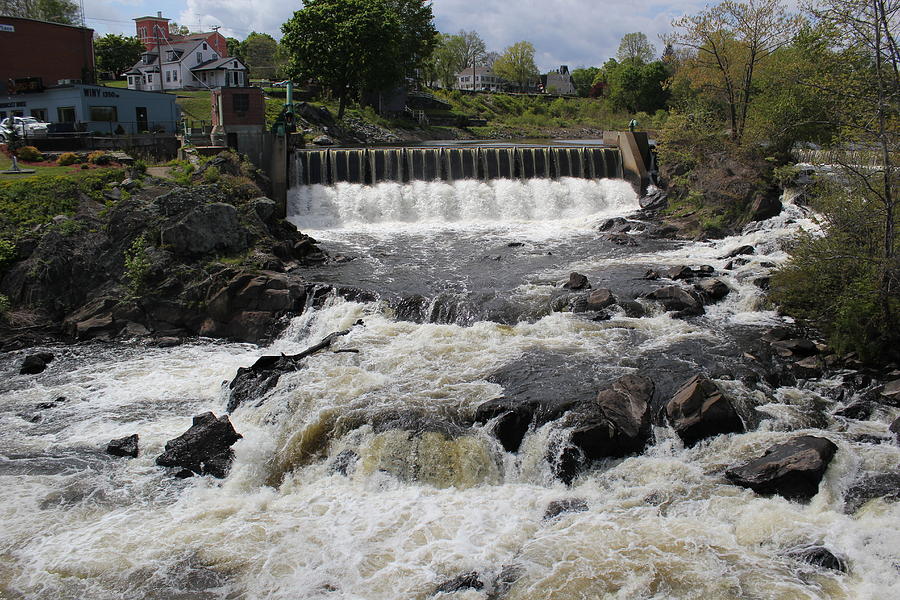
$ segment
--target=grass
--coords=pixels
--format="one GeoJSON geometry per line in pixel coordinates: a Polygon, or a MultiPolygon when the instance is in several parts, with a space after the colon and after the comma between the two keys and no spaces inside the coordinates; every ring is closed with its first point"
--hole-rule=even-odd
{"type": "Polygon", "coordinates": [[[128,86],[127,80],[104,80],[100,82],[101,87],[102,86],[118,88],[127,88],[128,86]]]}
{"type": "MultiPolygon", "coordinates": [[[[19,161],[20,168],[25,169],[34,169],[36,173],[23,175],[5,174],[0,174],[0,182],[18,180],[40,176],[74,174],[80,172],[80,165],[56,166],[35,165],[19,161]]],[[[12,160],[4,154],[0,152],[0,171],[9,170],[12,165],[12,160]]]]}

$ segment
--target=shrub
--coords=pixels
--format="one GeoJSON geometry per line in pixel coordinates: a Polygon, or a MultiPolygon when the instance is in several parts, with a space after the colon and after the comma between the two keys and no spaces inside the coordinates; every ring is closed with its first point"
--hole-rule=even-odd
{"type": "Polygon", "coordinates": [[[11,307],[11,303],[9,299],[6,295],[0,294],[0,315],[5,316],[9,311],[11,307]]]}
{"type": "Polygon", "coordinates": [[[35,146],[23,146],[16,151],[17,158],[24,161],[33,162],[37,162],[43,160],[43,155],[35,146]]]}
{"type": "Polygon", "coordinates": [[[259,188],[250,178],[240,176],[222,175],[220,185],[227,195],[234,200],[248,200],[262,196],[262,192],[259,188]]]}
{"type": "Polygon", "coordinates": [[[72,152],[64,152],[57,160],[57,164],[60,166],[67,166],[72,165],[79,162],[79,157],[76,153],[72,152]]]}
{"type": "Polygon", "coordinates": [[[212,184],[217,182],[221,179],[221,174],[218,168],[213,165],[205,170],[203,174],[203,178],[205,183],[212,184]]]}
{"type": "Polygon", "coordinates": [[[131,168],[136,174],[141,175],[146,174],[147,168],[146,163],[142,160],[139,159],[134,161],[131,168]]]}
{"type": "Polygon", "coordinates": [[[92,152],[88,155],[88,162],[92,164],[101,165],[105,165],[111,163],[111,157],[105,152],[101,150],[96,151],[92,152]]]}
{"type": "Polygon", "coordinates": [[[129,292],[134,296],[138,296],[142,294],[146,287],[149,274],[152,266],[149,254],[150,243],[143,234],[134,240],[129,249],[125,251],[124,257],[125,267],[125,276],[129,292]]]}
{"type": "Polygon", "coordinates": [[[15,260],[16,254],[16,247],[13,241],[6,239],[0,239],[0,270],[3,269],[15,260]]]}

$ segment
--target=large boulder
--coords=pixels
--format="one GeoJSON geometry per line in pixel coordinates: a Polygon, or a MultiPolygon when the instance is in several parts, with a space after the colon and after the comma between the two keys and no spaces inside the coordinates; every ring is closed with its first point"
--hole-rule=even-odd
{"type": "Polygon", "coordinates": [[[721,279],[715,278],[704,278],[695,285],[695,288],[707,302],[714,302],[723,298],[729,294],[730,288],[721,279]]]}
{"type": "Polygon", "coordinates": [[[783,208],[782,202],[776,195],[759,193],[755,196],[750,210],[751,214],[751,220],[756,221],[761,221],[771,218],[780,214],[783,208]]]}
{"type": "Polygon", "coordinates": [[[245,251],[248,246],[248,232],[240,221],[238,211],[233,205],[221,202],[217,202],[199,206],[191,210],[175,223],[161,230],[161,239],[163,244],[169,246],[175,254],[195,256],[216,252],[230,254],[245,251]]]}
{"type": "Polygon", "coordinates": [[[606,288],[599,288],[591,291],[587,297],[587,310],[600,310],[616,304],[617,300],[612,291],[606,288]]]}
{"type": "Polygon", "coordinates": [[[180,436],[167,442],[163,453],[156,458],[156,464],[165,467],[180,467],[201,475],[207,474],[220,478],[225,478],[233,460],[233,452],[230,446],[243,437],[234,430],[227,414],[217,418],[212,411],[193,417],[192,426],[180,436]]]}
{"type": "Polygon", "coordinates": [[[705,313],[702,300],[697,293],[692,290],[688,290],[678,286],[666,286],[649,293],[644,297],[661,303],[667,312],[674,312],[676,318],[701,315],[705,313]]]}
{"type": "Polygon", "coordinates": [[[463,574],[439,584],[433,593],[433,595],[448,593],[452,593],[467,589],[480,590],[484,587],[484,583],[482,582],[478,573],[475,571],[463,574]]]}
{"type": "Polygon", "coordinates": [[[124,437],[111,440],[108,444],[106,450],[107,453],[114,456],[136,458],[138,454],[139,437],[137,433],[124,437]]]}
{"type": "Polygon", "coordinates": [[[675,393],[666,406],[666,416],[677,434],[687,446],[692,446],[702,439],[720,434],[744,431],[744,425],[730,400],[726,397],[712,381],[701,375],[696,375],[685,383],[675,393]]]}
{"type": "Polygon", "coordinates": [[[737,485],[749,488],[762,495],[778,494],[790,500],[809,501],[818,491],[820,482],[837,449],[836,445],[828,439],[814,436],[802,436],[771,447],[761,456],[743,465],[729,468],[725,473],[726,478],[737,485]]]}
{"type": "Polygon", "coordinates": [[[591,459],[622,456],[640,451],[647,443],[650,431],[650,405],[655,387],[652,381],[645,377],[634,375],[626,375],[613,383],[611,387],[600,392],[593,403],[582,405],[572,411],[562,420],[561,425],[571,429],[571,443],[583,451],[586,458],[591,459]]]}
{"type": "Polygon", "coordinates": [[[37,374],[43,372],[46,368],[48,363],[52,361],[54,357],[52,353],[46,352],[40,352],[26,356],[20,368],[20,374],[37,374]]]}
{"type": "Polygon", "coordinates": [[[580,290],[589,289],[591,286],[588,279],[585,275],[575,272],[571,272],[568,281],[563,286],[564,288],[572,290],[580,290]]]}

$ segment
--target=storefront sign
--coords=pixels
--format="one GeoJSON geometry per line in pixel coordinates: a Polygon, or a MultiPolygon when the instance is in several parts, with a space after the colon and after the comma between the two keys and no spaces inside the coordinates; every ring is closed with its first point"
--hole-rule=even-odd
{"type": "Polygon", "coordinates": [[[4,24],[0,24],[0,32],[7,32],[11,33],[15,32],[15,27],[11,25],[4,24]]]}

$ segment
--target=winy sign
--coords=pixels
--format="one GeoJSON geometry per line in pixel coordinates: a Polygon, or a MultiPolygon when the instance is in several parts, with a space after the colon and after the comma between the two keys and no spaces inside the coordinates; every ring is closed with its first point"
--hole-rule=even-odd
{"type": "Polygon", "coordinates": [[[15,32],[15,27],[11,25],[4,24],[0,24],[0,32],[11,32],[9,33],[15,32]]]}

